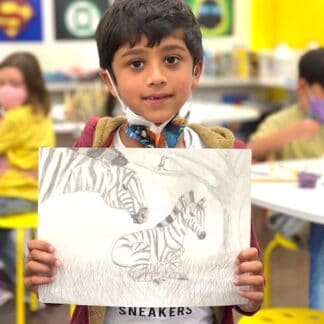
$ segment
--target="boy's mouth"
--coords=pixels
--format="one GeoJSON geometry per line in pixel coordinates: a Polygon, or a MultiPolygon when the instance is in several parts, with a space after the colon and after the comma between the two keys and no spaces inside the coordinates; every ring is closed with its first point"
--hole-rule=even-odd
{"type": "Polygon", "coordinates": [[[172,95],[168,94],[151,94],[153,95],[145,96],[144,99],[145,100],[153,102],[161,102],[166,100],[172,97],[172,95]]]}

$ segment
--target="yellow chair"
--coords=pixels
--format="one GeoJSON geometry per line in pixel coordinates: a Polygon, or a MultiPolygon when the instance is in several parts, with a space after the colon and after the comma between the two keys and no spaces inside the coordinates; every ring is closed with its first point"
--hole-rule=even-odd
{"type": "Polygon", "coordinates": [[[72,318],[74,312],[76,307],[76,305],[72,304],[70,306],[69,312],[70,310],[70,317],[72,318]]]}
{"type": "Polygon", "coordinates": [[[265,309],[270,307],[271,293],[271,266],[270,268],[271,260],[271,256],[274,249],[280,246],[287,249],[292,250],[297,250],[298,246],[292,241],[280,234],[280,233],[276,232],[273,239],[268,243],[264,251],[263,257],[264,269],[265,284],[264,291],[264,305],[265,309]]]}
{"type": "Polygon", "coordinates": [[[271,308],[267,309],[263,309],[258,312],[254,315],[250,317],[246,316],[241,317],[238,324],[263,324],[261,323],[270,324],[320,324],[324,323],[324,312],[316,310],[299,308],[271,308]]]}
{"type": "MultiPolygon", "coordinates": [[[[25,311],[24,294],[25,290],[24,285],[24,238],[25,230],[36,230],[38,221],[37,212],[31,212],[29,213],[19,214],[15,215],[11,215],[0,217],[0,228],[14,230],[16,233],[16,282],[15,289],[16,307],[16,324],[25,324],[25,311]]],[[[38,304],[37,297],[35,293],[30,293],[30,310],[35,312],[38,308],[38,304]]]]}
{"type": "Polygon", "coordinates": [[[244,316],[239,319],[239,324],[260,324],[264,323],[269,324],[290,324],[288,323],[297,324],[307,324],[324,323],[324,312],[310,309],[298,308],[270,308],[271,294],[271,269],[270,265],[271,261],[271,256],[274,249],[280,246],[290,250],[297,250],[298,246],[292,241],[277,232],[276,232],[273,239],[268,243],[264,251],[263,259],[264,263],[264,275],[265,279],[264,298],[264,309],[262,309],[252,316],[244,316]]]}

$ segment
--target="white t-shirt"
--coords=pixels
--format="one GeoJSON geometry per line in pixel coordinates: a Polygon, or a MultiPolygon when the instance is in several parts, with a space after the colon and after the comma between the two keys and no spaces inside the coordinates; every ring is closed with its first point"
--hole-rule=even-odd
{"type": "Polygon", "coordinates": [[[173,324],[213,324],[213,313],[211,307],[172,307],[168,308],[130,307],[113,307],[107,309],[105,320],[105,324],[150,324],[154,323],[173,324]]]}
{"type": "MultiPolygon", "coordinates": [[[[165,308],[161,307],[157,308],[143,307],[111,307],[107,309],[105,317],[105,324],[151,324],[155,323],[176,324],[213,324],[213,310],[209,307],[167,307],[165,308]]],[[[184,131],[184,143],[186,148],[203,148],[204,146],[197,133],[185,126],[184,131]]],[[[120,138],[119,131],[117,131],[112,144],[116,149],[125,147],[120,138]]]]}

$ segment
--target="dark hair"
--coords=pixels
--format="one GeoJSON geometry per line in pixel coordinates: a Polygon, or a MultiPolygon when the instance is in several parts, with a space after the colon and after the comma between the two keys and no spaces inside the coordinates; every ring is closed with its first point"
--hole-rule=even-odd
{"type": "Polygon", "coordinates": [[[30,103],[33,108],[34,112],[42,111],[46,116],[50,110],[50,101],[49,94],[46,88],[45,82],[43,77],[39,63],[36,57],[30,53],[26,52],[15,52],[4,59],[0,64],[0,69],[7,67],[12,67],[16,68],[21,71],[23,75],[24,81],[26,85],[28,96],[27,103],[30,103]]]}
{"type": "Polygon", "coordinates": [[[143,35],[147,36],[148,42],[147,46],[152,47],[160,43],[162,39],[168,36],[176,30],[182,30],[184,35],[184,41],[192,56],[194,65],[202,60],[203,54],[201,35],[199,24],[188,6],[184,0],[115,0],[112,6],[105,12],[98,25],[96,33],[96,39],[100,64],[101,68],[108,69],[113,76],[112,65],[113,57],[118,48],[128,42],[133,48],[140,40],[143,35]]]}
{"type": "Polygon", "coordinates": [[[324,88],[324,48],[316,48],[318,49],[311,50],[307,52],[300,58],[299,63],[299,78],[304,78],[307,83],[311,85],[315,83],[319,83],[324,88]]]}

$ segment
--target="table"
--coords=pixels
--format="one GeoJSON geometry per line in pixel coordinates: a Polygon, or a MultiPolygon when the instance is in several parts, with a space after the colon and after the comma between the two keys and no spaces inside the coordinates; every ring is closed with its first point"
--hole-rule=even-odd
{"type": "Polygon", "coordinates": [[[288,214],[311,222],[310,239],[309,243],[310,261],[309,307],[324,310],[324,272],[323,274],[324,237],[324,157],[316,159],[295,160],[256,164],[252,166],[251,173],[251,198],[252,204],[288,214]],[[319,175],[315,188],[298,188],[297,173],[301,171],[305,171],[315,173],[319,175]]]}
{"type": "Polygon", "coordinates": [[[257,120],[261,115],[261,111],[256,107],[245,105],[239,105],[219,103],[201,102],[194,102],[186,104],[190,106],[191,112],[187,123],[197,123],[202,124],[208,126],[213,126],[218,125],[223,123],[234,122],[244,122],[257,120]]]}
{"type": "Polygon", "coordinates": [[[253,205],[267,208],[276,211],[284,213],[312,222],[324,224],[324,157],[317,159],[295,160],[282,161],[267,163],[260,163],[252,165],[251,174],[251,200],[253,205]],[[297,176],[297,171],[305,171],[312,172],[322,175],[317,181],[316,189],[298,188],[297,176]]]}

